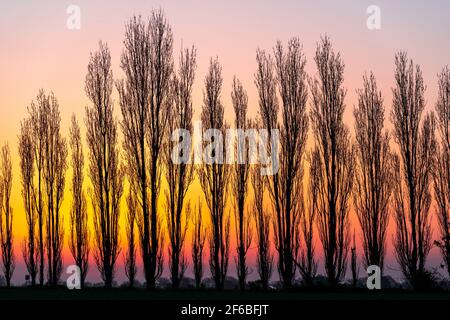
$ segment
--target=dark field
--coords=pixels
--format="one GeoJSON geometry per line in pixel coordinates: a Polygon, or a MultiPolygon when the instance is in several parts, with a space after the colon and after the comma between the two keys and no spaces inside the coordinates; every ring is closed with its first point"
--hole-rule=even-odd
{"type": "Polygon", "coordinates": [[[256,300],[260,301],[281,300],[363,300],[367,301],[374,300],[445,300],[450,301],[450,292],[441,291],[423,292],[417,292],[402,290],[380,290],[376,291],[360,290],[348,290],[346,289],[330,291],[326,289],[309,291],[303,290],[293,290],[288,292],[282,291],[248,291],[242,292],[235,290],[227,290],[219,292],[215,290],[197,290],[181,289],[176,291],[159,289],[152,291],[148,291],[144,289],[129,289],[117,288],[108,290],[101,288],[88,288],[81,290],[69,290],[63,287],[51,289],[49,288],[25,288],[17,287],[8,289],[4,288],[0,288],[0,300],[106,300],[195,300],[256,300]]]}

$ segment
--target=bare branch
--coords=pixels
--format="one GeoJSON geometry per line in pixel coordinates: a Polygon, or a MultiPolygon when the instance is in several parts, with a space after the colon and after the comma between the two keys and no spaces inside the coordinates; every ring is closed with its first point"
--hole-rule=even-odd
{"type": "Polygon", "coordinates": [[[111,97],[113,79],[110,53],[106,45],[100,42],[99,51],[91,55],[85,82],[86,93],[91,102],[92,106],[86,108],[87,143],[89,150],[89,160],[88,173],[92,186],[90,194],[94,213],[95,241],[96,248],[94,255],[98,269],[107,288],[112,287],[114,277],[115,265],[120,249],[119,242],[119,227],[120,201],[123,191],[123,170],[120,163],[118,146],[117,123],[113,116],[113,105],[111,97]]]}
{"type": "Polygon", "coordinates": [[[354,193],[354,205],[362,231],[365,266],[378,265],[383,271],[386,242],[386,231],[389,219],[389,201],[393,186],[392,159],[389,146],[389,136],[387,132],[383,132],[384,122],[384,109],[382,96],[377,87],[375,76],[371,73],[369,77],[364,76],[362,89],[358,90],[358,105],[354,110],[355,122],[357,166],[354,193]]]}
{"type": "Polygon", "coordinates": [[[440,248],[449,276],[450,274],[450,69],[446,66],[439,75],[439,87],[438,100],[435,107],[437,116],[437,124],[440,137],[439,142],[436,147],[435,165],[433,169],[434,189],[435,198],[437,205],[437,213],[439,228],[439,240],[435,242],[440,248]]]}
{"type": "Polygon", "coordinates": [[[396,55],[395,60],[396,69],[395,74],[396,86],[393,90],[393,106],[391,116],[394,127],[394,137],[399,147],[400,156],[396,158],[394,168],[395,176],[394,199],[394,208],[397,230],[394,241],[397,259],[405,276],[415,288],[427,286],[430,279],[429,274],[425,268],[426,258],[431,248],[431,232],[429,210],[431,202],[430,186],[433,157],[436,151],[436,144],[434,135],[435,127],[435,122],[433,114],[427,115],[420,131],[420,126],[422,115],[425,105],[423,77],[419,66],[414,67],[413,62],[408,60],[405,52],[401,52],[396,55]]]}
{"type": "MultiPolygon", "coordinates": [[[[226,276],[228,267],[229,249],[229,218],[225,213],[225,208],[227,196],[227,189],[229,177],[229,167],[223,163],[226,156],[226,152],[225,143],[221,142],[219,135],[214,135],[210,137],[209,144],[204,141],[204,147],[205,153],[209,151],[210,162],[201,166],[198,171],[198,175],[203,192],[205,196],[211,219],[210,246],[210,267],[215,283],[216,289],[222,290],[226,276]]],[[[228,126],[225,122],[224,117],[224,108],[220,96],[223,82],[222,75],[222,69],[217,59],[211,59],[209,69],[205,79],[205,85],[203,103],[201,117],[203,130],[214,129],[221,133],[222,138],[228,126]]]]}
{"type": "Polygon", "coordinates": [[[86,197],[83,189],[84,177],[84,157],[80,129],[79,125],[74,114],[72,116],[70,132],[71,164],[73,172],[72,177],[72,208],[70,214],[70,228],[69,247],[73,258],[76,264],[80,268],[81,276],[81,287],[83,288],[88,269],[89,247],[89,240],[88,218],[86,197]]]}
{"type": "Polygon", "coordinates": [[[315,60],[318,71],[318,79],[310,79],[312,102],[311,118],[316,147],[319,157],[320,170],[317,183],[319,188],[317,205],[318,215],[317,223],[320,237],[324,251],[325,264],[329,285],[336,286],[345,274],[349,245],[349,198],[351,194],[354,174],[354,151],[350,142],[349,129],[344,125],[343,116],[345,107],[344,100],[347,91],[343,88],[343,78],[344,66],[339,53],[335,55],[329,37],[324,37],[318,45],[315,56],[315,60]]]}
{"type": "Polygon", "coordinates": [[[2,267],[4,276],[6,281],[7,287],[11,287],[11,279],[15,269],[15,259],[13,243],[14,239],[13,234],[13,210],[11,206],[11,196],[13,176],[12,171],[12,164],[10,148],[8,144],[4,144],[1,150],[0,185],[0,236],[1,254],[3,267],[2,267]]]}

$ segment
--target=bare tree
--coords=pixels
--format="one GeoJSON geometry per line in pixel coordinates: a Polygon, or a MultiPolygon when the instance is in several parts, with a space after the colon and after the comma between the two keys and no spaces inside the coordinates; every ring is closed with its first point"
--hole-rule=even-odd
{"type": "Polygon", "coordinates": [[[359,272],[358,259],[356,248],[356,244],[355,231],[353,234],[353,244],[351,248],[351,263],[352,283],[352,287],[355,288],[356,288],[358,279],[359,272]]]}
{"type": "Polygon", "coordinates": [[[318,77],[310,81],[312,101],[311,118],[315,142],[315,147],[320,156],[320,167],[317,184],[319,189],[317,205],[318,211],[318,224],[319,234],[324,251],[325,268],[330,286],[336,286],[345,274],[349,245],[349,235],[348,231],[349,221],[349,198],[351,194],[354,171],[354,151],[351,145],[348,128],[344,125],[343,116],[345,107],[344,100],[347,91],[343,88],[343,80],[344,65],[339,53],[335,55],[329,37],[324,37],[318,45],[315,56],[315,60],[318,71],[318,77]]]}
{"type": "Polygon", "coordinates": [[[67,145],[65,139],[61,136],[60,127],[60,119],[59,104],[52,92],[47,98],[48,103],[45,102],[43,111],[46,115],[46,122],[47,126],[46,131],[44,153],[44,168],[43,175],[45,183],[46,207],[46,244],[48,283],[53,286],[56,286],[62,273],[62,250],[64,237],[63,222],[63,217],[60,211],[64,193],[65,183],[65,174],[67,167],[67,145]]]}
{"type": "Polygon", "coordinates": [[[320,155],[317,148],[309,155],[310,168],[309,169],[309,176],[308,203],[308,210],[305,210],[301,216],[300,221],[300,225],[303,243],[305,247],[301,249],[300,258],[298,263],[299,271],[302,277],[304,285],[311,287],[313,285],[313,281],[317,273],[317,262],[315,258],[314,231],[314,227],[317,217],[318,208],[317,203],[319,195],[319,179],[320,175],[319,170],[321,170],[320,161],[320,155]]]}
{"type": "Polygon", "coordinates": [[[353,201],[362,231],[363,238],[364,258],[366,267],[372,265],[377,265],[383,270],[386,241],[386,231],[389,219],[389,201],[392,190],[392,157],[389,146],[389,136],[387,132],[383,132],[384,122],[384,112],[383,99],[380,91],[378,91],[375,77],[372,72],[369,77],[363,76],[363,88],[357,91],[358,95],[358,106],[354,109],[356,141],[356,175],[353,201]]]}
{"type": "Polygon", "coordinates": [[[265,177],[261,175],[260,169],[257,164],[251,171],[252,180],[252,185],[254,193],[253,209],[253,213],[255,221],[256,236],[258,252],[257,257],[258,274],[259,274],[263,290],[267,290],[269,286],[269,282],[272,274],[273,262],[273,256],[270,251],[270,214],[264,206],[265,182],[265,177]]]}
{"type": "MultiPolygon", "coordinates": [[[[256,54],[257,66],[257,70],[255,74],[255,84],[257,88],[259,101],[259,109],[258,116],[259,126],[267,130],[268,134],[268,141],[272,141],[272,130],[278,129],[278,120],[277,120],[279,109],[276,93],[276,82],[272,57],[264,51],[258,49],[256,54]]],[[[260,216],[260,223],[256,225],[258,238],[259,271],[263,286],[268,285],[272,271],[273,257],[270,252],[270,249],[268,237],[270,233],[270,227],[266,224],[270,222],[274,224],[269,217],[260,216]],[[263,238],[261,232],[265,233],[263,238]],[[261,273],[264,271],[263,276],[261,273]]],[[[274,172],[272,176],[268,177],[258,183],[264,186],[264,190],[269,188],[270,184],[273,191],[278,193],[278,188],[273,187],[279,185],[280,181],[278,174],[274,172]]],[[[255,172],[253,178],[255,197],[255,201],[259,199],[256,197],[258,191],[261,192],[258,206],[258,210],[263,210],[263,197],[264,191],[260,190],[257,191],[255,185],[255,172]]],[[[274,194],[270,191],[270,198],[272,202],[272,210],[279,211],[280,209],[278,203],[273,204],[274,200],[278,198],[278,194],[274,198],[274,194]]],[[[271,149],[272,146],[269,142],[266,147],[268,152],[276,152],[271,149]]]]}
{"type": "Polygon", "coordinates": [[[250,223],[251,219],[245,211],[245,206],[248,193],[248,182],[250,173],[249,156],[249,145],[245,140],[245,132],[249,127],[249,121],[247,117],[248,99],[247,94],[240,81],[234,76],[231,96],[235,114],[235,128],[239,131],[237,139],[237,163],[232,171],[233,197],[235,209],[235,218],[237,249],[237,256],[236,261],[239,284],[241,290],[245,290],[246,280],[249,271],[246,262],[246,256],[252,241],[250,223]]]}
{"type": "Polygon", "coordinates": [[[194,47],[191,50],[187,49],[181,52],[180,56],[178,73],[173,77],[172,90],[172,96],[173,102],[168,113],[168,134],[165,141],[163,158],[164,157],[166,168],[165,173],[168,184],[168,188],[165,193],[166,198],[167,218],[167,228],[169,235],[170,246],[169,247],[169,263],[171,274],[172,288],[178,288],[187,266],[187,262],[183,252],[190,211],[190,203],[185,200],[187,192],[194,178],[194,166],[189,163],[192,157],[190,150],[184,150],[184,148],[179,148],[179,141],[185,142],[184,133],[188,132],[192,132],[192,119],[193,115],[192,96],[192,90],[195,76],[196,60],[196,51],[194,47]],[[173,161],[175,156],[177,161],[173,161]]]}
{"type": "Polygon", "coordinates": [[[214,279],[216,289],[222,290],[227,273],[229,256],[229,234],[230,222],[229,217],[225,213],[225,208],[227,196],[227,189],[229,177],[229,167],[225,164],[226,148],[223,139],[226,130],[228,126],[225,122],[224,117],[224,108],[220,97],[223,80],[221,67],[217,59],[211,59],[209,69],[205,79],[205,85],[203,103],[201,117],[203,127],[204,147],[204,159],[206,163],[199,168],[198,173],[199,178],[202,189],[205,196],[211,219],[210,245],[210,265],[211,273],[214,279]]]}
{"type": "Polygon", "coordinates": [[[439,85],[438,100],[435,107],[437,116],[437,124],[440,140],[436,147],[435,167],[433,171],[435,199],[437,204],[437,214],[440,234],[440,240],[435,242],[440,248],[449,276],[450,274],[450,69],[446,66],[440,74],[438,83],[439,85]]]}
{"type": "Polygon", "coordinates": [[[24,241],[22,250],[23,256],[27,270],[31,279],[31,285],[35,287],[36,281],[36,277],[38,270],[38,263],[39,249],[35,246],[39,243],[36,240],[36,223],[38,219],[34,204],[34,185],[33,181],[34,177],[34,156],[32,131],[33,129],[30,119],[25,119],[21,124],[21,132],[19,136],[19,140],[18,147],[20,159],[21,183],[22,190],[21,190],[25,212],[27,227],[27,237],[24,241]]]}
{"type": "Polygon", "coordinates": [[[113,104],[111,98],[113,79],[110,52],[106,45],[100,42],[99,51],[91,55],[85,82],[85,91],[93,106],[86,107],[87,142],[89,150],[89,162],[88,173],[92,184],[91,199],[94,212],[95,241],[96,249],[94,255],[96,263],[106,287],[111,289],[114,276],[116,260],[120,250],[119,243],[119,227],[120,201],[123,190],[123,171],[120,164],[118,145],[117,123],[113,116],[113,104]]]}
{"type": "Polygon", "coordinates": [[[296,269],[296,263],[299,253],[299,227],[300,217],[303,209],[302,188],[303,169],[302,164],[306,141],[308,126],[308,119],[306,111],[307,93],[307,87],[305,66],[306,61],[298,38],[292,38],[288,43],[286,52],[280,41],[274,48],[276,79],[273,74],[273,63],[270,57],[266,56],[264,52],[259,51],[257,54],[258,70],[256,74],[256,84],[258,89],[260,104],[260,114],[264,127],[269,130],[274,129],[280,129],[280,140],[279,171],[270,177],[267,184],[275,215],[273,220],[274,226],[275,245],[278,252],[278,269],[284,288],[290,288],[295,277],[296,269]],[[276,100],[276,85],[277,83],[281,100],[281,120],[278,125],[278,104],[276,100]]]}
{"type": "Polygon", "coordinates": [[[405,52],[396,53],[395,62],[396,67],[395,76],[396,85],[393,91],[393,106],[391,116],[394,127],[394,137],[399,147],[400,156],[396,157],[394,169],[395,174],[394,201],[394,209],[397,228],[394,244],[398,261],[404,275],[415,288],[426,286],[429,279],[429,275],[425,268],[426,258],[431,247],[431,235],[429,211],[431,200],[430,187],[432,163],[436,148],[434,138],[435,121],[433,115],[427,115],[420,130],[421,117],[425,106],[424,90],[425,91],[421,70],[418,65],[414,67],[413,62],[408,60],[405,52]]]}
{"type": "Polygon", "coordinates": [[[161,161],[163,138],[167,121],[167,111],[170,100],[170,86],[173,70],[172,52],[173,38],[171,28],[166,19],[163,11],[153,11],[147,26],[140,19],[134,16],[126,26],[125,39],[124,43],[125,47],[121,60],[121,65],[127,80],[118,83],[118,88],[123,119],[122,128],[124,136],[124,147],[127,163],[127,169],[130,183],[138,201],[139,207],[137,220],[140,233],[142,255],[147,288],[155,288],[155,282],[162,272],[162,245],[160,219],[157,210],[161,179],[161,161]]]}
{"type": "Polygon", "coordinates": [[[203,250],[206,238],[206,231],[203,225],[202,210],[202,204],[199,199],[199,204],[193,219],[194,228],[192,238],[193,236],[192,245],[192,256],[194,273],[196,288],[200,289],[203,275],[203,250]]]}
{"type": "Polygon", "coordinates": [[[137,202],[135,198],[133,193],[130,191],[127,198],[127,216],[126,231],[128,248],[125,257],[125,273],[128,279],[130,288],[134,287],[136,275],[137,274],[136,255],[135,234],[136,214],[137,202]]]}
{"type": "Polygon", "coordinates": [[[88,269],[89,247],[89,241],[88,218],[86,197],[83,189],[84,177],[84,156],[80,130],[79,125],[74,114],[71,119],[70,138],[71,157],[72,175],[72,205],[70,217],[70,227],[69,248],[76,265],[79,267],[81,274],[81,288],[83,288],[88,269]]]}
{"type": "Polygon", "coordinates": [[[13,243],[13,231],[12,227],[13,223],[13,210],[10,203],[11,199],[12,181],[13,179],[11,155],[9,145],[5,144],[1,150],[1,161],[0,184],[0,229],[1,251],[3,267],[2,267],[7,286],[7,287],[11,287],[11,280],[15,267],[15,259],[13,243]]]}
{"type": "Polygon", "coordinates": [[[45,151],[47,128],[47,115],[45,111],[49,102],[49,100],[44,91],[41,89],[36,98],[36,102],[32,101],[28,110],[30,119],[32,145],[36,171],[36,184],[34,188],[33,201],[38,220],[38,250],[36,251],[38,255],[39,282],[42,287],[44,283],[44,274],[45,264],[44,259],[45,251],[44,247],[45,243],[44,234],[45,221],[44,202],[44,177],[45,155],[45,151]]]}

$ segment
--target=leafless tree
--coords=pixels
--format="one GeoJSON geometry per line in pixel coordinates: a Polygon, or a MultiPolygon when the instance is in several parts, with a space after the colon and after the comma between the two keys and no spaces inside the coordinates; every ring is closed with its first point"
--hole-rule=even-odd
{"type": "Polygon", "coordinates": [[[36,173],[36,184],[34,188],[33,201],[38,220],[38,245],[37,249],[38,257],[39,283],[42,287],[44,283],[44,274],[45,264],[44,259],[45,251],[44,247],[45,243],[44,234],[45,221],[44,202],[44,176],[45,154],[47,127],[47,115],[45,111],[49,103],[49,99],[43,90],[40,90],[36,98],[36,102],[32,101],[31,105],[28,110],[30,119],[33,154],[35,163],[36,173]]]}
{"type": "Polygon", "coordinates": [[[280,129],[280,140],[279,171],[269,178],[267,185],[272,202],[275,215],[273,220],[274,226],[275,245],[278,252],[278,269],[284,288],[290,288],[295,277],[296,269],[296,263],[299,253],[299,229],[300,217],[303,209],[302,188],[303,170],[302,165],[308,128],[308,119],[306,111],[307,93],[307,86],[305,66],[306,61],[298,38],[292,38],[288,43],[287,51],[279,41],[274,49],[275,61],[274,66],[271,58],[261,51],[257,53],[258,70],[256,74],[256,83],[258,90],[260,102],[260,115],[265,129],[280,129]],[[281,99],[281,119],[278,125],[278,104],[276,100],[276,85],[278,85],[279,92],[281,99]],[[272,69],[275,66],[276,78],[272,69]]]}
{"type": "Polygon", "coordinates": [[[56,286],[62,272],[62,250],[64,237],[63,218],[61,211],[60,211],[64,193],[65,183],[65,174],[67,167],[67,144],[60,131],[60,121],[61,121],[58,101],[52,92],[47,98],[48,103],[45,103],[42,112],[45,112],[47,120],[46,121],[47,126],[46,131],[44,153],[44,168],[43,175],[45,183],[46,207],[46,245],[48,281],[49,285],[56,286]]]}
{"type": "Polygon", "coordinates": [[[39,249],[35,246],[39,243],[36,240],[36,229],[37,215],[34,203],[34,156],[32,131],[33,129],[30,119],[25,119],[21,124],[21,132],[19,136],[19,140],[18,147],[20,159],[21,184],[22,190],[21,190],[25,212],[27,227],[27,237],[24,242],[22,252],[27,270],[31,279],[31,285],[35,287],[36,281],[36,277],[38,270],[38,263],[39,249]]]}
{"type": "Polygon", "coordinates": [[[308,118],[306,110],[307,94],[307,86],[305,66],[306,61],[298,38],[294,38],[289,41],[286,53],[279,41],[275,49],[275,57],[278,83],[281,100],[281,124],[280,128],[281,146],[279,178],[280,182],[277,193],[272,191],[273,195],[279,197],[276,201],[281,210],[277,213],[276,226],[276,244],[279,254],[279,269],[285,288],[291,287],[295,274],[295,262],[298,258],[299,246],[299,223],[303,208],[303,192],[302,188],[303,178],[303,169],[302,165],[308,129],[308,118]]]}
{"type": "Polygon", "coordinates": [[[95,240],[96,250],[94,254],[97,266],[105,283],[105,287],[110,288],[113,282],[116,260],[120,250],[119,243],[119,227],[120,201],[123,190],[123,172],[120,162],[118,145],[117,122],[113,116],[113,103],[111,99],[113,80],[110,52],[106,45],[100,42],[100,50],[91,55],[85,82],[85,91],[93,106],[86,107],[87,144],[89,149],[89,161],[88,174],[92,183],[91,198],[94,214],[95,240]]]}
{"type": "Polygon", "coordinates": [[[8,144],[5,144],[1,150],[1,161],[0,184],[0,229],[1,251],[3,267],[2,267],[7,286],[7,287],[11,287],[11,280],[15,267],[15,259],[13,243],[13,231],[12,227],[13,223],[13,210],[11,206],[11,195],[13,175],[12,172],[12,163],[10,150],[8,144]]]}
{"type": "Polygon", "coordinates": [[[225,164],[226,152],[226,148],[223,139],[228,126],[225,122],[224,117],[224,108],[220,97],[223,80],[221,67],[217,59],[211,59],[209,69],[205,79],[205,85],[203,103],[201,117],[203,129],[204,145],[204,158],[205,164],[199,167],[198,174],[202,189],[205,196],[211,219],[210,245],[210,267],[215,283],[215,287],[219,290],[223,289],[224,281],[226,277],[228,267],[229,253],[230,219],[225,213],[225,208],[227,196],[227,189],[229,177],[229,167],[225,164]]]}
{"type": "Polygon", "coordinates": [[[273,262],[273,256],[270,251],[270,214],[264,205],[265,183],[265,178],[261,174],[259,166],[257,164],[251,171],[251,180],[254,193],[253,209],[253,213],[255,221],[256,236],[258,252],[257,255],[257,267],[263,290],[267,290],[269,286],[269,282],[272,274],[273,262]]]}
{"type": "Polygon", "coordinates": [[[450,274],[450,69],[446,66],[440,74],[438,83],[439,87],[438,100],[435,107],[437,116],[437,124],[440,140],[436,147],[435,167],[433,171],[435,199],[437,204],[437,214],[440,234],[440,240],[435,242],[440,248],[449,276],[450,274]]]}
{"type": "Polygon", "coordinates": [[[314,231],[314,227],[317,217],[318,208],[317,203],[319,195],[319,179],[320,175],[319,170],[321,170],[320,161],[320,155],[317,148],[309,154],[309,160],[310,164],[309,169],[309,187],[307,195],[308,195],[308,210],[305,210],[301,216],[300,221],[300,225],[303,243],[305,247],[301,249],[300,258],[298,263],[299,271],[302,277],[304,285],[311,287],[313,285],[313,281],[317,273],[317,262],[315,258],[314,231]]]}
{"type": "Polygon", "coordinates": [[[136,255],[135,234],[136,214],[137,202],[134,196],[134,193],[130,192],[127,198],[127,204],[126,231],[128,248],[125,257],[125,273],[128,279],[130,288],[134,287],[135,280],[137,272],[136,255]]]}
{"type": "Polygon", "coordinates": [[[356,248],[356,244],[355,233],[353,233],[353,244],[351,248],[351,266],[352,280],[352,284],[353,288],[356,288],[358,279],[359,272],[358,259],[356,248]]]}
{"type": "Polygon", "coordinates": [[[249,214],[245,212],[245,206],[248,193],[248,183],[250,172],[249,158],[250,154],[249,144],[245,141],[245,132],[249,127],[250,122],[247,118],[248,100],[247,94],[240,81],[234,76],[231,96],[235,115],[235,128],[240,131],[240,135],[238,134],[237,142],[236,146],[237,162],[231,174],[233,189],[233,198],[235,209],[235,218],[237,249],[237,256],[236,261],[239,284],[241,290],[245,290],[246,280],[249,273],[248,267],[246,263],[246,256],[252,241],[250,224],[251,220],[249,214]]]}
{"type": "Polygon", "coordinates": [[[124,43],[125,47],[121,60],[121,65],[126,77],[125,81],[117,83],[123,120],[122,127],[124,138],[124,147],[127,163],[127,168],[129,179],[139,205],[137,218],[140,236],[143,262],[147,288],[154,288],[156,279],[161,275],[163,262],[160,217],[157,210],[161,179],[161,161],[163,138],[167,121],[167,111],[170,100],[170,87],[173,70],[173,61],[172,54],[173,38],[171,28],[166,19],[163,11],[153,11],[147,26],[141,19],[134,16],[126,26],[124,43]]]}
{"type": "Polygon", "coordinates": [[[206,238],[206,231],[203,225],[202,208],[202,204],[199,199],[199,204],[194,215],[193,222],[194,228],[192,238],[193,236],[192,245],[192,254],[193,266],[196,288],[200,289],[203,275],[203,250],[206,238]]]}
{"type": "MultiPolygon", "coordinates": [[[[258,116],[259,126],[267,130],[268,134],[268,141],[272,141],[272,130],[278,129],[278,116],[279,108],[276,93],[276,81],[274,73],[274,65],[272,57],[263,50],[258,49],[256,54],[257,66],[257,70],[255,74],[255,84],[257,88],[259,101],[259,109],[258,116]]],[[[268,237],[270,233],[270,227],[266,224],[270,222],[274,224],[269,217],[260,216],[262,223],[256,225],[258,238],[259,250],[259,260],[258,260],[260,276],[264,286],[268,283],[272,269],[273,257],[270,252],[270,249],[268,237]],[[264,234],[265,237],[261,237],[261,231],[269,231],[264,234]],[[264,279],[260,272],[264,269],[264,279]]],[[[274,172],[272,176],[267,177],[259,183],[264,186],[264,190],[269,189],[270,198],[272,203],[272,210],[277,212],[281,209],[276,201],[278,194],[274,197],[273,191],[278,193],[278,188],[274,187],[280,184],[279,175],[274,172]],[[270,191],[269,186],[271,186],[273,192],[270,191]]],[[[267,151],[271,153],[276,151],[271,149],[272,146],[269,142],[266,147],[267,151]]],[[[262,205],[263,196],[261,193],[259,206],[262,205]]],[[[255,183],[255,172],[253,175],[253,183],[255,183]]],[[[263,210],[265,208],[262,207],[257,209],[263,210]]],[[[255,197],[257,193],[255,186],[255,197]]]]}
{"type": "Polygon", "coordinates": [[[187,192],[194,178],[194,166],[189,163],[192,157],[190,150],[184,150],[178,147],[179,142],[184,140],[183,133],[187,132],[192,133],[192,127],[193,108],[192,101],[192,90],[195,76],[196,62],[196,51],[193,47],[192,49],[181,50],[178,73],[174,76],[172,82],[172,96],[173,102],[168,112],[168,133],[165,140],[163,156],[165,161],[165,175],[168,183],[168,187],[165,193],[166,198],[167,224],[167,228],[169,236],[169,265],[171,273],[172,288],[178,288],[187,266],[187,261],[183,252],[190,211],[190,203],[185,200],[187,192]],[[174,155],[178,160],[174,161],[174,155]]]}
{"type": "Polygon", "coordinates": [[[378,91],[375,77],[372,72],[369,77],[363,76],[363,88],[357,91],[358,95],[358,106],[354,109],[356,141],[356,161],[355,184],[353,201],[362,231],[365,266],[376,265],[383,270],[386,241],[386,231],[389,219],[389,201],[392,190],[392,157],[389,146],[389,136],[387,132],[383,132],[384,122],[384,112],[383,99],[380,91],[378,91]]]}
{"type": "Polygon", "coordinates": [[[86,197],[83,189],[84,177],[84,156],[80,130],[79,125],[74,114],[71,119],[70,138],[72,176],[72,205],[70,217],[70,228],[69,247],[73,258],[81,273],[81,287],[83,288],[88,269],[89,247],[89,241],[88,218],[86,197]]]}
{"type": "Polygon", "coordinates": [[[394,127],[394,138],[398,145],[400,155],[396,157],[394,168],[395,175],[394,200],[394,210],[397,229],[394,241],[397,259],[404,275],[410,282],[413,287],[417,288],[427,285],[429,278],[425,266],[426,258],[431,247],[431,232],[429,212],[431,201],[430,187],[432,162],[436,149],[434,134],[435,121],[433,115],[427,115],[420,131],[420,125],[425,103],[424,93],[425,89],[421,69],[417,64],[414,68],[413,62],[409,61],[405,52],[399,52],[395,58],[396,69],[395,74],[396,85],[393,91],[393,106],[391,116],[394,127]]]}
{"type": "Polygon", "coordinates": [[[312,100],[311,119],[315,141],[315,147],[320,156],[320,167],[317,184],[319,189],[317,205],[318,211],[318,224],[319,234],[324,251],[325,268],[330,286],[336,286],[345,274],[349,247],[349,198],[351,194],[354,171],[354,151],[351,145],[348,128],[344,125],[343,116],[345,107],[344,100],[347,91],[343,88],[343,80],[344,64],[339,53],[335,54],[330,41],[326,35],[321,41],[316,50],[315,59],[318,72],[318,78],[311,79],[310,83],[312,100]]]}

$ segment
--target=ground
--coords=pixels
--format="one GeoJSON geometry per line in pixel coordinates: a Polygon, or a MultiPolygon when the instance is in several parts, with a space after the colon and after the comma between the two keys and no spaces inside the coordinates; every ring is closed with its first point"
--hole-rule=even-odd
{"type": "Polygon", "coordinates": [[[100,288],[89,288],[81,290],[69,290],[65,287],[53,288],[32,288],[17,287],[9,289],[5,288],[0,288],[0,300],[56,300],[158,300],[256,300],[260,301],[281,300],[312,300],[316,301],[325,300],[363,300],[367,301],[374,300],[445,300],[450,301],[450,292],[441,291],[423,292],[415,292],[403,290],[372,290],[374,291],[344,289],[331,291],[326,289],[318,289],[313,291],[299,290],[294,290],[289,292],[279,291],[271,291],[267,292],[257,291],[248,291],[242,292],[234,290],[227,290],[219,292],[214,290],[192,290],[186,289],[176,290],[164,290],[160,289],[152,291],[148,291],[144,289],[128,289],[118,288],[107,290],[100,288]]]}

